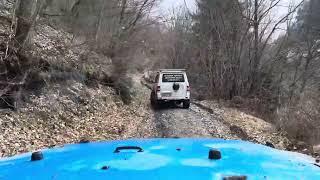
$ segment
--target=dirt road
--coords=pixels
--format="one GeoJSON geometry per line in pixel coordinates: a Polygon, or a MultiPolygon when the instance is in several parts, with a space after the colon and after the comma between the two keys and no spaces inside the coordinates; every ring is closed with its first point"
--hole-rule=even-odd
{"type": "Polygon", "coordinates": [[[163,137],[211,137],[229,139],[233,139],[238,137],[231,134],[229,127],[224,124],[219,116],[215,114],[211,114],[193,104],[191,105],[190,109],[183,109],[180,107],[175,106],[171,104],[167,104],[164,108],[154,111],[154,122],[156,125],[158,133],[158,136],[163,137]]]}

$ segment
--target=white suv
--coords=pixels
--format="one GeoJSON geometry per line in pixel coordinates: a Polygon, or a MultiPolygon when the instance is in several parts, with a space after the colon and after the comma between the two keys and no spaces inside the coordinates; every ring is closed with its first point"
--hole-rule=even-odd
{"type": "Polygon", "coordinates": [[[171,101],[176,103],[179,104],[183,103],[183,108],[187,108],[186,109],[190,107],[190,86],[187,78],[186,71],[182,69],[163,69],[158,72],[155,79],[154,86],[153,86],[150,98],[152,106],[156,107],[163,102],[166,102],[171,101]]]}

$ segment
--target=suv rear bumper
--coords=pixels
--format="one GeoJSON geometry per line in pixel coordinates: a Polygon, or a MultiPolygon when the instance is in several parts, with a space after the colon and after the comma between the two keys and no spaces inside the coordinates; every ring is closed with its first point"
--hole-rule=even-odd
{"type": "Polygon", "coordinates": [[[157,100],[169,101],[173,101],[175,100],[177,101],[190,100],[190,92],[187,92],[186,96],[184,98],[183,96],[179,97],[163,97],[162,98],[161,93],[157,93],[157,97],[156,95],[157,100]]]}

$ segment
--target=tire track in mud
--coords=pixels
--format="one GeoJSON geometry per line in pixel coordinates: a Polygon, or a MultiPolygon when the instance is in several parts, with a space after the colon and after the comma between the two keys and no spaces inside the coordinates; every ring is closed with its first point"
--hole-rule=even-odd
{"type": "Polygon", "coordinates": [[[157,131],[158,137],[198,137],[213,138],[234,139],[238,139],[237,136],[231,135],[230,128],[223,123],[222,122],[220,117],[214,114],[212,114],[200,108],[196,104],[191,104],[190,109],[183,109],[180,107],[176,107],[172,105],[167,105],[162,108],[158,110],[154,110],[154,121],[157,131]]]}

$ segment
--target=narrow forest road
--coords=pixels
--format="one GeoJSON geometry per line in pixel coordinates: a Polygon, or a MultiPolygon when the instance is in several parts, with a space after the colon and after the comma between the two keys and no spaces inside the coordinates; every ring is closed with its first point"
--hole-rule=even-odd
{"type": "Polygon", "coordinates": [[[192,103],[190,109],[183,109],[180,107],[169,104],[163,108],[159,110],[154,111],[154,120],[160,137],[209,137],[229,139],[236,139],[238,138],[230,133],[230,128],[223,123],[221,118],[217,115],[209,113],[193,104],[192,103]]]}

